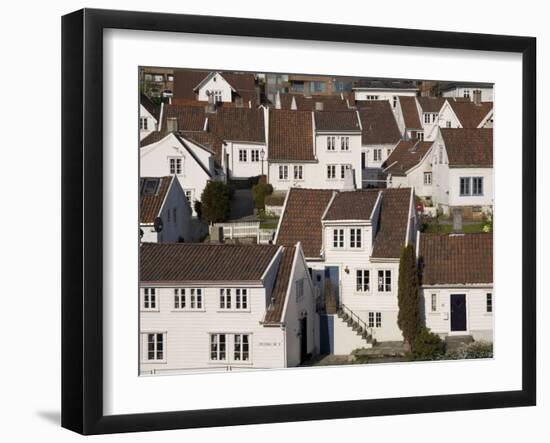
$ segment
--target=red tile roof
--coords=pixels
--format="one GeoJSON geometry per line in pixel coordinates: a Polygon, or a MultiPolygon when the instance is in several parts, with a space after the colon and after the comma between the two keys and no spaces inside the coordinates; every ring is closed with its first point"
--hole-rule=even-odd
{"type": "Polygon", "coordinates": [[[492,128],[471,129],[453,128],[442,128],[441,133],[449,160],[449,166],[456,167],[493,167],[493,132],[492,128]]]}
{"type": "Polygon", "coordinates": [[[409,129],[422,129],[422,127],[418,113],[418,109],[416,103],[416,97],[404,96],[399,96],[399,99],[404,120],[405,127],[409,129]]]}
{"type": "Polygon", "coordinates": [[[337,193],[324,216],[324,220],[370,220],[372,212],[379,194],[382,191],[375,189],[369,190],[358,190],[347,192],[341,192],[337,193]]]}
{"type": "Polygon", "coordinates": [[[493,233],[477,233],[475,234],[454,234],[448,235],[426,234],[420,234],[419,249],[419,259],[423,285],[450,284],[474,284],[493,283],[493,233]]]}
{"type": "Polygon", "coordinates": [[[321,131],[360,131],[360,126],[356,110],[347,110],[345,111],[318,111],[314,112],[315,126],[316,130],[321,131]]]}
{"type": "Polygon", "coordinates": [[[184,284],[198,282],[259,282],[279,248],[273,245],[250,245],[174,243],[143,243],[140,248],[140,281],[144,283],[155,282],[184,284]]]}
{"type": "Polygon", "coordinates": [[[284,247],[272,294],[272,300],[267,309],[265,314],[264,323],[278,323],[282,321],[283,310],[290,282],[290,278],[296,250],[295,246],[284,247]]]}
{"type": "Polygon", "coordinates": [[[306,111],[294,111],[269,109],[269,152],[268,157],[270,161],[286,161],[290,160],[301,161],[311,161],[315,160],[313,149],[313,133],[312,112],[306,111]]]}
{"type": "Polygon", "coordinates": [[[164,177],[140,177],[140,180],[144,181],[149,180],[158,180],[159,184],[155,193],[144,193],[144,187],[142,186],[140,190],[140,223],[145,224],[149,224],[154,223],[155,218],[159,215],[165,198],[169,190],[173,177],[169,176],[164,177]]]}
{"type": "Polygon", "coordinates": [[[359,112],[362,128],[362,145],[383,144],[395,144],[400,140],[401,135],[390,104],[387,100],[375,100],[362,103],[359,108],[359,112]]]}
{"type": "Polygon", "coordinates": [[[416,98],[421,108],[422,112],[431,113],[438,113],[443,105],[447,99],[443,97],[435,97],[421,96],[416,98]]]}
{"type": "Polygon", "coordinates": [[[397,176],[405,176],[407,171],[418,164],[423,159],[430,149],[434,142],[414,140],[401,140],[397,145],[388,158],[385,163],[385,172],[397,176]]]}
{"type": "Polygon", "coordinates": [[[455,114],[459,120],[463,128],[477,128],[493,108],[493,102],[482,102],[479,104],[469,101],[463,101],[449,100],[449,103],[455,114]]]}
{"type": "Polygon", "coordinates": [[[334,191],[330,190],[308,189],[300,188],[291,188],[287,196],[286,204],[283,215],[279,223],[277,240],[277,244],[289,246],[295,245],[297,242],[301,242],[305,257],[310,258],[320,257],[322,245],[322,226],[321,219],[333,195],[334,191]]]}
{"type": "Polygon", "coordinates": [[[195,106],[173,105],[169,104],[164,106],[162,127],[162,131],[168,131],[167,120],[173,118],[177,119],[177,129],[182,130],[201,131],[204,129],[205,121],[207,115],[205,112],[205,108],[195,106]]]}
{"type": "Polygon", "coordinates": [[[307,97],[300,95],[294,95],[295,100],[296,104],[297,110],[303,110],[314,111],[318,109],[317,107],[321,106],[323,111],[343,111],[348,110],[348,106],[346,101],[339,96],[317,96],[307,97]]]}

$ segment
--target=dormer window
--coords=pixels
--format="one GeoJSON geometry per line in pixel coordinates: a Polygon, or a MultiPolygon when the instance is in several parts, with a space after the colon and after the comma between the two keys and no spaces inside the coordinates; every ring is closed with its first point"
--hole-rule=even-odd
{"type": "Polygon", "coordinates": [[[350,248],[361,248],[362,246],[362,241],[361,228],[351,228],[350,231],[350,248]]]}
{"type": "Polygon", "coordinates": [[[327,137],[327,150],[332,151],[336,150],[335,149],[335,138],[334,136],[331,136],[327,137]]]}
{"type": "Polygon", "coordinates": [[[344,246],[344,229],[339,228],[341,229],[333,229],[333,247],[336,248],[343,248],[344,246]]]}

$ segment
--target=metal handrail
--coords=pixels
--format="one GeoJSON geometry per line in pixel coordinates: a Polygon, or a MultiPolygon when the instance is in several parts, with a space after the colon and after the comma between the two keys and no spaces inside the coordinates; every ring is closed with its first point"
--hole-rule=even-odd
{"type": "Polygon", "coordinates": [[[349,308],[341,302],[340,306],[342,310],[345,314],[349,315],[352,320],[353,321],[357,323],[363,330],[364,331],[368,333],[368,335],[372,336],[372,328],[368,326],[366,322],[362,319],[349,308]]]}

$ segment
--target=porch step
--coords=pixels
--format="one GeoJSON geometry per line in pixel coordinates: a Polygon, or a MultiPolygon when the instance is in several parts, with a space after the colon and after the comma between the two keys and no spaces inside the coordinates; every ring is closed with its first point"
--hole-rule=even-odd
{"type": "Polygon", "coordinates": [[[400,341],[389,341],[387,342],[378,342],[374,344],[372,348],[368,349],[363,349],[357,352],[358,355],[364,355],[380,357],[402,357],[409,351],[409,347],[404,343],[400,341]]]}
{"type": "Polygon", "coordinates": [[[467,345],[474,342],[473,336],[469,335],[453,335],[451,336],[446,336],[445,340],[447,352],[448,351],[452,352],[463,346],[467,345]]]}
{"type": "Polygon", "coordinates": [[[369,344],[373,343],[372,337],[360,324],[353,320],[349,314],[345,313],[342,309],[337,309],[337,315],[351,330],[355,332],[357,336],[361,337],[364,340],[369,344]]]}

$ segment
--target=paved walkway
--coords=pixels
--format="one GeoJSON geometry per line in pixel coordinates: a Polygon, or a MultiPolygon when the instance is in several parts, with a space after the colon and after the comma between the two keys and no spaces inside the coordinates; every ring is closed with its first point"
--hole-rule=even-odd
{"type": "Polygon", "coordinates": [[[255,221],[256,219],[254,212],[254,205],[252,197],[252,189],[237,189],[235,191],[234,198],[230,201],[231,207],[230,213],[228,221],[255,221]]]}

